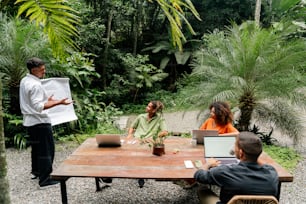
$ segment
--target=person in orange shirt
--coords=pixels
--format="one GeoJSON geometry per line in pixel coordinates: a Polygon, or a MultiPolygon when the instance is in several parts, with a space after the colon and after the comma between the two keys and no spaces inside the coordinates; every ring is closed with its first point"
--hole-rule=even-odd
{"type": "Polygon", "coordinates": [[[210,118],[209,118],[200,126],[200,130],[218,130],[220,136],[221,135],[235,135],[239,134],[239,131],[232,125],[233,119],[233,115],[231,112],[230,107],[226,102],[216,101],[218,102],[214,102],[209,106],[210,112],[210,118]]]}

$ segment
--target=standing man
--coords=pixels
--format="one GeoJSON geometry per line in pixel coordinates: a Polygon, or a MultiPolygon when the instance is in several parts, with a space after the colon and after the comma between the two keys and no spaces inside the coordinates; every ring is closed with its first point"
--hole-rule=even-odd
{"type": "Polygon", "coordinates": [[[23,117],[23,124],[27,129],[30,139],[31,149],[32,147],[31,156],[31,172],[35,178],[39,177],[39,183],[40,187],[57,184],[58,182],[50,178],[50,173],[52,172],[52,168],[55,148],[50,118],[44,110],[51,108],[58,105],[67,105],[72,102],[66,99],[56,100],[52,98],[54,96],[47,96],[46,92],[43,87],[40,79],[44,77],[46,72],[45,63],[41,59],[33,57],[27,61],[27,66],[29,73],[20,81],[20,106],[23,117]]]}
{"type": "Polygon", "coordinates": [[[201,204],[225,204],[235,195],[271,195],[277,197],[278,193],[278,175],[275,169],[271,165],[262,164],[257,160],[262,151],[262,144],[260,138],[253,133],[249,132],[242,132],[236,137],[235,150],[235,155],[241,161],[237,164],[225,165],[219,165],[220,162],[212,158],[207,161],[203,169],[196,171],[194,175],[195,180],[204,184],[211,184],[219,186],[221,189],[220,194],[220,198],[208,188],[199,188],[198,194],[201,204]]]}

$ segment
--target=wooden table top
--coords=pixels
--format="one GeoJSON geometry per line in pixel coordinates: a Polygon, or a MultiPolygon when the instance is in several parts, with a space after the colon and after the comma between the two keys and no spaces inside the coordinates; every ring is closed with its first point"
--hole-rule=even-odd
{"type": "MultiPolygon", "coordinates": [[[[59,166],[51,175],[51,177],[58,180],[73,177],[99,177],[122,178],[134,178],[155,179],[172,180],[193,178],[194,173],[198,168],[189,169],[185,168],[184,161],[189,160],[193,161],[197,160],[201,160],[203,164],[205,163],[204,156],[204,150],[202,145],[192,146],[190,138],[170,137],[165,140],[165,150],[166,154],[162,156],[156,156],[152,154],[152,150],[146,144],[142,145],[137,142],[133,144],[131,141],[125,140],[121,147],[98,147],[95,138],[90,138],[85,141],[66,159],[59,166]]],[[[278,164],[266,154],[264,152],[260,157],[260,162],[270,164],[275,167],[279,175],[279,180],[282,182],[293,182],[293,176],[286,170],[278,164]]]]}

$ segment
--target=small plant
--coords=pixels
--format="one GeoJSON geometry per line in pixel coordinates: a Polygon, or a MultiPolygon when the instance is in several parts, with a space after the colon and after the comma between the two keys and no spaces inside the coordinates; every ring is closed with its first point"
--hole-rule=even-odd
{"type": "Polygon", "coordinates": [[[15,145],[19,150],[26,149],[28,145],[28,137],[30,136],[26,135],[22,134],[23,133],[19,133],[15,135],[14,138],[14,143],[15,145]]]}
{"type": "Polygon", "coordinates": [[[278,141],[276,139],[272,137],[273,129],[272,127],[271,130],[269,133],[262,132],[258,131],[260,130],[259,127],[254,124],[252,129],[248,130],[251,132],[252,132],[260,137],[262,142],[267,145],[272,145],[278,141]]]}
{"type": "Polygon", "coordinates": [[[148,145],[150,148],[153,147],[163,146],[164,144],[165,139],[167,138],[168,134],[167,132],[162,132],[164,131],[161,132],[152,134],[152,137],[146,138],[142,136],[140,137],[141,139],[141,143],[143,144],[148,143],[148,145]]]}

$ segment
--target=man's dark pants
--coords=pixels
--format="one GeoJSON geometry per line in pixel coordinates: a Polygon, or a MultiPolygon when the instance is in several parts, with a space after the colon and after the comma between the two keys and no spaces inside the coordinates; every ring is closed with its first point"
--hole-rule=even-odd
{"type": "Polygon", "coordinates": [[[45,123],[43,124],[39,124],[29,127],[28,128],[28,133],[30,137],[30,143],[32,148],[31,155],[32,168],[32,172],[35,176],[39,176],[39,184],[49,179],[50,173],[52,172],[52,168],[54,157],[55,148],[52,130],[51,124],[47,124],[45,123]]]}

